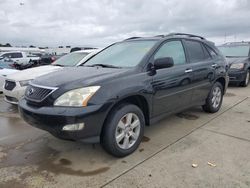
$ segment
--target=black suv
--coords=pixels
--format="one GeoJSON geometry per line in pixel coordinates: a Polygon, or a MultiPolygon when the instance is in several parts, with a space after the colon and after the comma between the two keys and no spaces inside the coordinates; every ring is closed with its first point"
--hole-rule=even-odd
{"type": "Polygon", "coordinates": [[[80,140],[91,143],[100,142],[106,151],[115,156],[120,157],[126,156],[136,150],[142,140],[145,125],[149,125],[170,114],[179,112],[191,107],[201,105],[206,112],[213,113],[220,109],[225,91],[228,83],[225,58],[212,43],[201,37],[189,34],[175,33],[176,34],[163,35],[147,38],[133,37],[111,45],[104,49],[85,63],[82,67],[66,68],[61,71],[46,75],[35,80],[28,86],[25,96],[19,103],[20,111],[23,118],[33,126],[46,130],[55,136],[63,139],[80,140]]]}
{"type": "Polygon", "coordinates": [[[230,68],[228,72],[230,80],[230,83],[235,83],[239,85],[244,87],[248,86],[250,77],[250,42],[235,42],[231,43],[227,43],[218,47],[219,49],[226,58],[230,66],[230,68]]]}

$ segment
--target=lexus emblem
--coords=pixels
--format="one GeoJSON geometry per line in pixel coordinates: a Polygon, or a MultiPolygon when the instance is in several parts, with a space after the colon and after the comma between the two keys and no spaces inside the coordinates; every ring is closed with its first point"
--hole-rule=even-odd
{"type": "Polygon", "coordinates": [[[30,88],[27,93],[29,95],[27,96],[31,96],[34,92],[34,89],[32,88],[30,88]]]}

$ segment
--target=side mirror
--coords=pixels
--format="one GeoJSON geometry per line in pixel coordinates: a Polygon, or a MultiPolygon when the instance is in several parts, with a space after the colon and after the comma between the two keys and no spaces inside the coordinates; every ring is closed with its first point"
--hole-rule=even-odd
{"type": "Polygon", "coordinates": [[[159,69],[169,68],[174,66],[174,61],[172,57],[166,57],[162,58],[159,58],[154,61],[154,67],[156,70],[159,69]]]}

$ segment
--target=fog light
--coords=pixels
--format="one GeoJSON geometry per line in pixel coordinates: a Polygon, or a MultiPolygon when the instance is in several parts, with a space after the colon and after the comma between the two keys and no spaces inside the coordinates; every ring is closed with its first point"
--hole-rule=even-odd
{"type": "Polygon", "coordinates": [[[84,123],[77,123],[79,124],[74,124],[66,125],[61,129],[64,131],[78,131],[83,129],[85,125],[84,123]]]}

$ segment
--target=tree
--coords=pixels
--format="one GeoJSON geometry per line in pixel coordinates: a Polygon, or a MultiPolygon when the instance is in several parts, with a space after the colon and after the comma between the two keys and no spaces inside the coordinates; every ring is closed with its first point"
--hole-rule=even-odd
{"type": "Polygon", "coordinates": [[[13,47],[9,44],[11,43],[7,43],[3,46],[8,47],[13,47]]]}
{"type": "Polygon", "coordinates": [[[7,44],[0,44],[0,47],[11,47],[10,43],[5,43],[7,44]]]}

